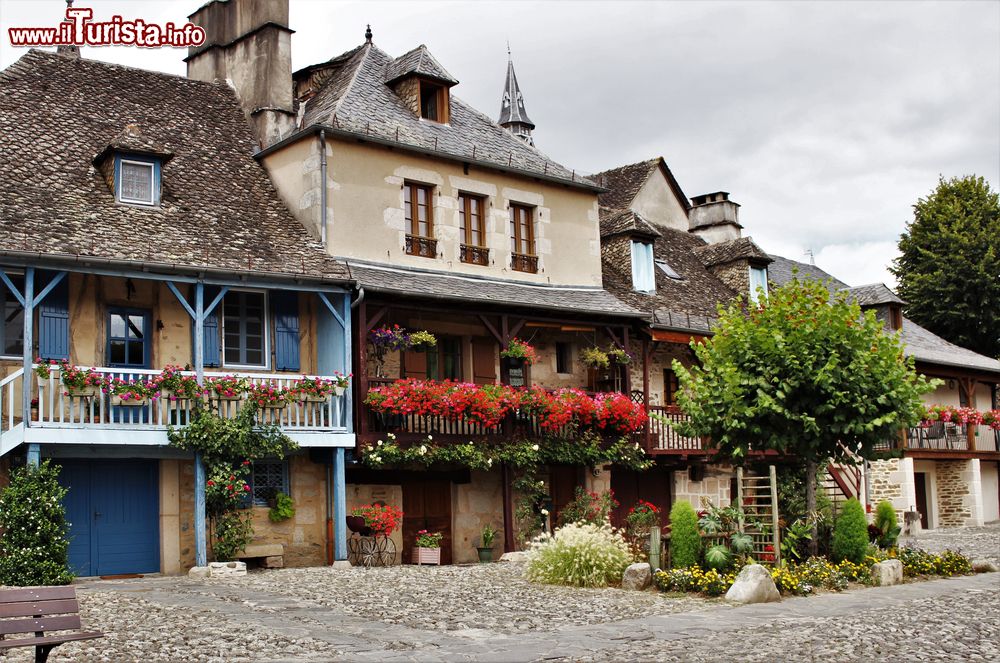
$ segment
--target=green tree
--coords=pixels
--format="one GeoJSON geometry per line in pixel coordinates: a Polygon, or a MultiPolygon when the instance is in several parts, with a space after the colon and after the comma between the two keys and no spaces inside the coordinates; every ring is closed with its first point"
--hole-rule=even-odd
{"type": "Polygon", "coordinates": [[[68,565],[68,524],[62,502],[67,490],[58,483],[59,468],[46,460],[40,466],[19,468],[12,472],[10,484],[0,493],[0,529],[3,533],[0,543],[0,585],[27,586],[68,584],[74,579],[68,565]]]}
{"type": "Polygon", "coordinates": [[[685,568],[698,563],[701,551],[701,540],[698,525],[697,515],[690,503],[684,500],[677,500],[672,507],[670,514],[670,523],[671,527],[670,536],[671,567],[676,568],[685,568]]]}
{"type": "MultiPolygon", "coordinates": [[[[765,302],[747,312],[739,299],[721,312],[713,337],[701,344],[691,344],[700,364],[688,369],[677,361],[672,364],[681,385],[678,401],[691,420],[681,428],[683,434],[710,436],[720,455],[743,464],[750,450],[773,450],[801,461],[808,477],[815,477],[821,463],[831,460],[849,464],[873,456],[875,445],[893,438],[901,428],[917,424],[923,412],[920,396],[934,387],[914,371],[912,358],[905,358],[897,334],[888,333],[872,312],[863,313],[842,294],[832,298],[821,282],[795,279],[787,285],[773,290],[765,302]]],[[[816,482],[805,481],[807,512],[816,513],[816,482]]],[[[814,519],[810,548],[815,553],[818,535],[814,519]]]]}
{"type": "Polygon", "coordinates": [[[951,342],[991,357],[1000,357],[1000,199],[983,177],[967,176],[961,178],[941,179],[933,193],[914,204],[914,218],[900,238],[899,247],[901,254],[890,270],[897,276],[899,293],[908,303],[906,313],[911,319],[951,342]]]}
{"type": "Polygon", "coordinates": [[[834,526],[832,548],[832,554],[834,561],[849,560],[856,564],[862,563],[865,557],[869,543],[868,526],[864,509],[856,498],[851,498],[845,502],[834,526]]]}

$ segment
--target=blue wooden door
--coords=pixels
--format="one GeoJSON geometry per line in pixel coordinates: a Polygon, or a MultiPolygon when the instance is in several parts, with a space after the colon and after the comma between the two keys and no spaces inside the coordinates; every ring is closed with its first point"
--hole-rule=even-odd
{"type": "Polygon", "coordinates": [[[69,562],[75,574],[85,576],[159,572],[158,466],[156,461],[132,460],[64,460],[60,481],[70,489],[65,499],[70,529],[69,562]]]}

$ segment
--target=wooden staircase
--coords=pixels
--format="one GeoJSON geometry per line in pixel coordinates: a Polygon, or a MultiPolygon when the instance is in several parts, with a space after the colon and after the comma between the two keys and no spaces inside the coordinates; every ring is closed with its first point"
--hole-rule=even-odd
{"type": "Polygon", "coordinates": [[[767,476],[754,476],[745,474],[742,467],[737,467],[738,502],[742,514],[740,531],[751,535],[754,541],[752,555],[756,561],[767,564],[780,564],[780,536],[776,476],[775,466],[771,465],[767,476]]]}
{"type": "Polygon", "coordinates": [[[827,473],[821,484],[824,493],[830,500],[834,516],[839,512],[845,502],[851,498],[861,499],[861,484],[862,474],[861,469],[857,466],[830,463],[827,467],[827,473]]]}

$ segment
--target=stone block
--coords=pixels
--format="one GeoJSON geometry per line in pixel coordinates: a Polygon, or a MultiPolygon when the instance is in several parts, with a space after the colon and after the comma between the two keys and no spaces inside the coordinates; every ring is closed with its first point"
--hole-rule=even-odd
{"type": "Polygon", "coordinates": [[[972,570],[977,573],[1000,572],[1000,566],[994,561],[987,559],[976,559],[971,562],[972,570]]]}
{"type": "Polygon", "coordinates": [[[504,562],[522,563],[527,562],[527,553],[522,551],[511,551],[503,554],[499,561],[504,562]]]}
{"type": "Polygon", "coordinates": [[[208,578],[227,577],[235,577],[246,576],[247,571],[245,562],[233,561],[227,562],[211,562],[208,566],[209,571],[208,578]]]}
{"type": "Polygon", "coordinates": [[[652,579],[652,572],[650,564],[646,563],[634,563],[627,567],[623,574],[622,583],[622,589],[631,590],[643,590],[650,586],[652,579]]]}
{"type": "Polygon", "coordinates": [[[263,564],[265,568],[284,568],[284,555],[276,555],[274,556],[268,556],[264,557],[263,564]]]}
{"type": "Polygon", "coordinates": [[[209,577],[210,571],[208,566],[197,566],[190,568],[188,574],[189,578],[198,579],[204,579],[209,577]]]}
{"type": "Polygon", "coordinates": [[[757,564],[750,564],[742,569],[733,584],[728,591],[725,597],[727,601],[744,604],[775,602],[782,600],[769,572],[764,566],[757,564]]]}
{"type": "Polygon", "coordinates": [[[276,544],[252,544],[247,546],[242,554],[239,555],[240,559],[276,556],[282,556],[284,553],[284,546],[280,543],[276,544]]]}
{"type": "Polygon", "coordinates": [[[897,559],[891,559],[873,564],[871,570],[871,575],[876,585],[883,586],[889,586],[899,584],[903,582],[903,566],[901,561],[897,559]]]}

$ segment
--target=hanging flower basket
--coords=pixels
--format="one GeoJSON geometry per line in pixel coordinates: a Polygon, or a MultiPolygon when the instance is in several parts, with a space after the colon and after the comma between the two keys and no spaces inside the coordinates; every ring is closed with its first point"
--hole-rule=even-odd
{"type": "Polygon", "coordinates": [[[609,354],[597,347],[583,348],[580,354],[580,361],[589,368],[597,370],[607,369],[610,363],[609,354]]]}
{"type": "Polygon", "coordinates": [[[607,352],[607,356],[610,360],[612,362],[619,365],[627,365],[631,363],[632,359],[631,355],[626,350],[619,348],[613,348],[607,352]]]}
{"type": "Polygon", "coordinates": [[[500,353],[501,358],[518,362],[522,364],[531,365],[537,360],[537,354],[535,348],[525,341],[518,338],[514,338],[509,342],[507,347],[500,353]]]}

